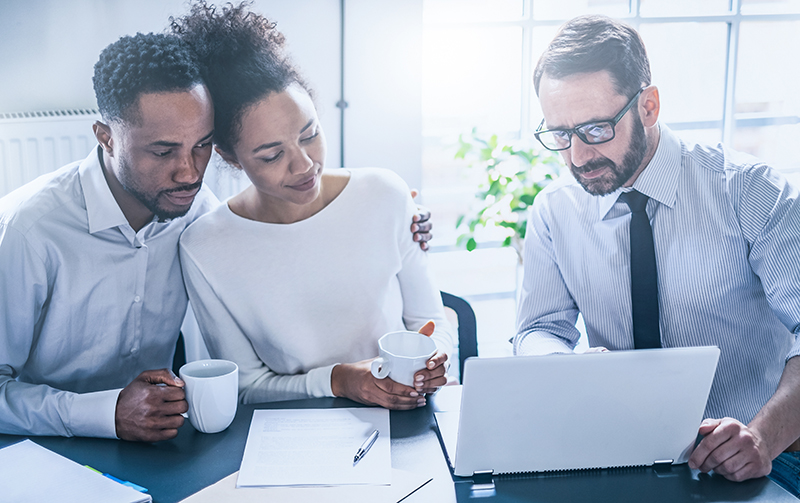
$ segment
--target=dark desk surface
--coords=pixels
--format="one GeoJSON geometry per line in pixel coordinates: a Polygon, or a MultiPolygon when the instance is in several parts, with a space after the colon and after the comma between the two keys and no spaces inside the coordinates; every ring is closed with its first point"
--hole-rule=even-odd
{"type": "MultiPolygon", "coordinates": [[[[436,403],[435,398],[428,407],[412,411],[391,413],[392,467],[432,476],[433,481],[408,498],[403,503],[435,502],[440,503],[463,502],[476,498],[492,503],[589,501],[598,502],[727,502],[746,501],[769,502],[797,502],[795,498],[766,478],[739,483],[730,482],[719,476],[701,474],[682,465],[661,474],[646,468],[574,472],[566,474],[496,477],[490,486],[478,486],[470,479],[452,478],[438,441],[433,414],[436,403]]],[[[359,405],[344,399],[312,399],[239,407],[236,419],[225,432],[210,435],[197,432],[187,420],[174,440],[152,444],[145,444],[114,440],[86,438],[32,437],[34,441],[73,460],[148,488],[156,503],[177,502],[239,469],[253,410],[257,408],[310,408],[351,407],[359,405]]],[[[0,435],[0,448],[26,437],[0,435]]]]}

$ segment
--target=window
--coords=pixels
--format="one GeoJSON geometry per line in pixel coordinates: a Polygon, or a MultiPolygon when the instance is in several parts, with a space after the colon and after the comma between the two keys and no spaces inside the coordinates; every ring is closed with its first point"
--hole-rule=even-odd
{"type": "Polygon", "coordinates": [[[800,185],[800,157],[793,146],[800,131],[800,94],[793,91],[800,81],[800,68],[793,63],[793,48],[800,45],[800,0],[484,0],[424,0],[423,37],[423,202],[433,210],[436,225],[431,257],[440,288],[468,298],[477,312],[481,354],[509,354],[511,349],[506,340],[514,334],[515,289],[518,275],[515,252],[500,247],[495,237],[487,234],[476,251],[469,253],[456,246],[456,220],[474,200],[477,189],[475,174],[461,161],[454,160],[458,135],[473,130],[516,141],[533,141],[532,133],[542,117],[531,79],[537,59],[562,23],[579,14],[602,14],[622,19],[639,31],[649,52],[654,83],[659,87],[662,106],[661,120],[687,141],[714,144],[722,141],[737,150],[751,153],[781,170],[793,182],[800,185]]]}

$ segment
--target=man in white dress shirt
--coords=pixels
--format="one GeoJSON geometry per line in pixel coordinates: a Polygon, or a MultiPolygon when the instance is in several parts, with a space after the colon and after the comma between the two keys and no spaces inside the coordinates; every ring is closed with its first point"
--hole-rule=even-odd
{"type": "Polygon", "coordinates": [[[18,434],[115,437],[129,440],[156,441],[175,437],[187,407],[181,381],[169,369],[187,302],[177,252],[178,239],[185,226],[218,203],[200,183],[212,150],[213,106],[190,51],[175,37],[139,34],[123,38],[104,49],[95,67],[94,86],[102,119],[93,127],[100,146],[81,162],[75,162],[26,185],[0,200],[0,415],[0,432],[18,434]]]}
{"type": "MultiPolygon", "coordinates": [[[[800,436],[800,399],[800,323],[800,248],[795,240],[800,230],[798,192],[778,172],[752,158],[724,148],[686,145],[658,120],[660,105],[658,88],[651,84],[649,62],[639,35],[625,24],[601,16],[583,16],[565,24],[540,59],[533,78],[545,118],[535,134],[544,147],[561,153],[574,178],[559,180],[537,196],[529,220],[525,248],[525,274],[514,342],[515,354],[571,353],[579,337],[574,322],[582,312],[592,350],[642,348],[637,339],[637,320],[652,320],[653,347],[716,345],[723,351],[700,432],[704,437],[690,458],[689,467],[716,472],[734,481],[769,475],[776,457],[775,468],[798,461],[792,445],[800,436]],[[641,279],[635,252],[632,207],[651,234],[652,293],[639,300],[635,294],[641,279]]],[[[797,475],[788,484],[796,494],[797,475]]]]}

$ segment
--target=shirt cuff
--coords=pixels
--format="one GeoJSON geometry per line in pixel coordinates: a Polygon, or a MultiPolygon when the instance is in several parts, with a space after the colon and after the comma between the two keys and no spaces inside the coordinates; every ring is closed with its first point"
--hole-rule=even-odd
{"type": "Polygon", "coordinates": [[[109,438],[116,439],[115,413],[118,396],[122,389],[115,389],[81,394],[75,394],[70,408],[69,429],[71,435],[76,436],[109,438]]]}
{"type": "Polygon", "coordinates": [[[522,335],[517,335],[514,340],[514,354],[519,356],[524,355],[545,355],[557,353],[573,353],[572,348],[562,340],[546,332],[537,331],[522,335]]]}
{"type": "Polygon", "coordinates": [[[309,396],[316,397],[332,397],[334,396],[331,385],[331,375],[333,367],[339,364],[337,364],[311,369],[307,374],[306,380],[307,392],[309,396]]]}
{"type": "Polygon", "coordinates": [[[790,351],[787,355],[785,359],[788,363],[788,360],[796,356],[800,356],[800,333],[795,333],[794,336],[795,337],[794,342],[790,351]]]}

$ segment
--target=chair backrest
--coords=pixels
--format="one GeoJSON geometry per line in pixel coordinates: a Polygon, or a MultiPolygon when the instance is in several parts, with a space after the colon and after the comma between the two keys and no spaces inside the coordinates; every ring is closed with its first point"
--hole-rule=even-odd
{"type": "Polygon", "coordinates": [[[473,310],[469,303],[464,299],[446,292],[442,291],[441,296],[444,306],[453,310],[456,314],[458,322],[459,354],[459,380],[463,381],[464,362],[467,358],[478,355],[476,318],[473,310]]]}

